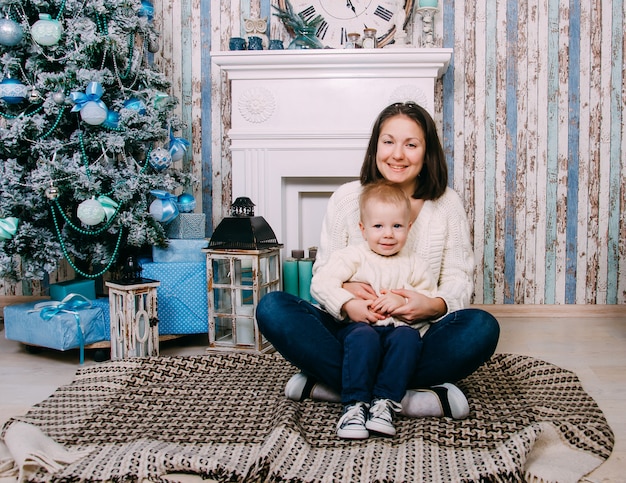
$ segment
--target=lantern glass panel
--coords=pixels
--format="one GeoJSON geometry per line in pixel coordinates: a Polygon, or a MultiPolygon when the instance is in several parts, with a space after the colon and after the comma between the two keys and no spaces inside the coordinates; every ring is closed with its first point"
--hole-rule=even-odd
{"type": "Polygon", "coordinates": [[[268,276],[266,280],[273,281],[278,279],[279,263],[279,254],[273,254],[267,259],[269,265],[268,272],[268,276]]]}
{"type": "Polygon", "coordinates": [[[213,279],[214,283],[221,284],[231,284],[231,278],[230,261],[227,259],[214,259],[212,263],[213,263],[213,279]]]}
{"type": "Polygon", "coordinates": [[[214,300],[214,309],[216,313],[225,314],[231,314],[233,311],[232,292],[229,286],[228,288],[215,288],[213,292],[214,300]]]}
{"type": "Polygon", "coordinates": [[[233,343],[233,321],[232,317],[224,316],[215,316],[215,340],[218,342],[222,342],[233,343]]]}
{"type": "MultiPolygon", "coordinates": [[[[237,306],[249,305],[252,311],[253,297],[253,290],[243,290],[238,287],[246,286],[253,287],[253,276],[252,259],[234,259],[235,271],[235,281],[237,296],[237,306]]],[[[248,313],[248,311],[243,312],[238,310],[237,313],[248,313]]]]}
{"type": "Polygon", "coordinates": [[[248,258],[240,259],[236,258],[233,260],[235,271],[235,278],[234,283],[237,285],[243,285],[252,286],[253,282],[253,273],[252,260],[248,258]]]}
{"type": "Polygon", "coordinates": [[[252,317],[236,317],[236,334],[237,344],[250,345],[250,346],[254,345],[254,322],[252,317]]]}
{"type": "Polygon", "coordinates": [[[246,290],[236,289],[236,301],[237,299],[236,313],[240,315],[250,315],[250,316],[254,314],[254,301],[253,294],[252,290],[246,290]]]}

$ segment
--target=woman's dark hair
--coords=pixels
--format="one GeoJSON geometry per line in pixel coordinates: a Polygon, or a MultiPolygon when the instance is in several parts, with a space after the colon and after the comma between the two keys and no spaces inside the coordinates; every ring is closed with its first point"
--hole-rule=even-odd
{"type": "Polygon", "coordinates": [[[399,115],[403,115],[413,120],[422,128],[425,138],[425,149],[424,164],[419,176],[415,192],[412,197],[416,199],[433,200],[443,195],[446,189],[448,181],[447,165],[434,121],[430,115],[424,108],[413,102],[393,104],[384,109],[379,115],[374,124],[360,175],[360,184],[365,185],[383,178],[376,164],[377,147],[382,124],[390,118],[399,115]]]}

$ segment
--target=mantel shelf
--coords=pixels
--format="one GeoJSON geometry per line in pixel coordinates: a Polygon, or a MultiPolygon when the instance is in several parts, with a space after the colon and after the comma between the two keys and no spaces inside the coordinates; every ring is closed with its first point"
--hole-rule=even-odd
{"type": "Polygon", "coordinates": [[[390,77],[424,77],[439,78],[446,72],[454,49],[436,48],[390,48],[388,49],[343,49],[300,50],[232,51],[211,52],[212,61],[228,73],[230,79],[253,79],[331,77],[335,78],[354,75],[383,78],[390,77]]]}

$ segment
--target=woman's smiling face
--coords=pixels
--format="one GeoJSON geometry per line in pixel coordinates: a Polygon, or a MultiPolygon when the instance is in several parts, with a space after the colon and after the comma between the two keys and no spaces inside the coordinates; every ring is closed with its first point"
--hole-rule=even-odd
{"type": "Polygon", "coordinates": [[[384,178],[393,183],[397,183],[408,193],[412,193],[415,188],[418,176],[422,169],[426,150],[424,131],[415,121],[404,115],[397,115],[388,119],[382,124],[378,141],[376,159],[376,166],[384,178]]]}

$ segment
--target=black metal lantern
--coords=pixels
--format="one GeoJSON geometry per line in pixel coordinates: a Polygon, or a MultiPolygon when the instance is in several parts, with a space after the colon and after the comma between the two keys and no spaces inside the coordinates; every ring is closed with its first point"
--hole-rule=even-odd
{"type": "Polygon", "coordinates": [[[264,218],[260,216],[254,216],[254,204],[248,197],[238,197],[231,207],[231,216],[224,218],[216,228],[210,240],[208,248],[213,249],[233,249],[250,250],[270,248],[283,245],[278,243],[275,233],[264,218]]]}
{"type": "Polygon", "coordinates": [[[263,217],[254,216],[254,205],[249,198],[237,198],[231,208],[231,217],[224,218],[215,230],[210,240],[208,248],[203,250],[206,254],[209,312],[209,351],[237,350],[241,351],[268,352],[274,349],[258,330],[255,314],[257,304],[264,295],[272,291],[280,290],[282,271],[280,257],[280,250],[283,245],[278,242],[272,229],[263,217]]]}

